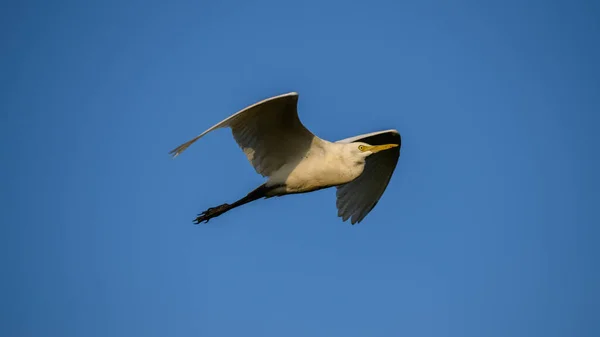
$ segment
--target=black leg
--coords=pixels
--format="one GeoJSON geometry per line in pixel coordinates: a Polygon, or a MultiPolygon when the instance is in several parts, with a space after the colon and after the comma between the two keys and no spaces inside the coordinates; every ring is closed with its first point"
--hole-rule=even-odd
{"type": "Polygon", "coordinates": [[[198,215],[194,221],[195,224],[199,224],[199,223],[203,222],[207,223],[210,219],[218,216],[226,212],[232,208],[230,204],[224,204],[222,205],[210,208],[198,215]]]}
{"type": "Polygon", "coordinates": [[[265,185],[261,185],[261,186],[249,193],[248,195],[232,204],[227,204],[227,203],[214,207],[210,208],[198,215],[194,221],[195,224],[198,224],[202,222],[207,223],[211,219],[220,215],[232,209],[243,205],[261,198],[266,196],[268,189],[265,185]]]}

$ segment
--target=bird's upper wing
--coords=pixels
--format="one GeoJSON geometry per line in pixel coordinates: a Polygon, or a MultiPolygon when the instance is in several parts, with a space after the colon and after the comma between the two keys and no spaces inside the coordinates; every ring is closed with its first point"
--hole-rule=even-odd
{"type": "Polygon", "coordinates": [[[235,140],[245,153],[248,159],[258,173],[264,176],[269,176],[286,163],[299,159],[307,152],[316,137],[302,124],[298,116],[297,109],[298,93],[293,92],[266,99],[245,108],[213,126],[204,132],[169,152],[175,157],[197,140],[211,131],[225,127],[230,127],[235,140]]]}
{"type": "Polygon", "coordinates": [[[384,192],[390,180],[398,161],[400,155],[401,137],[399,133],[395,130],[387,130],[356,136],[338,141],[338,143],[349,143],[359,141],[367,143],[371,145],[394,144],[400,145],[394,148],[379,152],[367,157],[365,167],[363,173],[357,178],[349,183],[337,187],[337,200],[336,205],[338,209],[338,216],[342,217],[343,221],[351,219],[351,224],[360,223],[375,206],[384,192]]]}

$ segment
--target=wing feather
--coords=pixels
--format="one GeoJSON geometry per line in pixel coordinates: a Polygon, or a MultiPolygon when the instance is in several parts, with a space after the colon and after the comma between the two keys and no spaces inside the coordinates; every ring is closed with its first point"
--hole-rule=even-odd
{"type": "Polygon", "coordinates": [[[213,126],[199,135],[171,151],[174,158],[196,141],[208,133],[219,128],[229,127],[236,142],[241,148],[256,171],[263,176],[269,176],[287,163],[301,157],[307,152],[316,136],[309,131],[301,122],[298,116],[297,110],[298,94],[293,92],[266,99],[241,110],[213,126]]]}
{"type": "Polygon", "coordinates": [[[336,195],[337,197],[336,205],[338,209],[338,216],[342,217],[343,221],[350,220],[353,225],[362,221],[373,209],[385,191],[397,164],[400,155],[401,141],[400,134],[395,130],[387,130],[366,134],[348,138],[338,141],[340,143],[349,143],[359,141],[373,145],[390,144],[398,144],[398,147],[380,152],[367,157],[365,167],[363,173],[356,179],[349,183],[337,187],[336,195]]]}

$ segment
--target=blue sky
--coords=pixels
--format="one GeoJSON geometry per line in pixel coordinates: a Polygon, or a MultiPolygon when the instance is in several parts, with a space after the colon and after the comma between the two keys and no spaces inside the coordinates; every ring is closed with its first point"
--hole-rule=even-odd
{"type": "Polygon", "coordinates": [[[39,1],[3,3],[0,23],[3,51],[0,55],[0,122],[2,228],[0,238],[1,286],[0,334],[4,336],[354,336],[598,336],[599,268],[598,156],[600,111],[600,5],[591,1],[414,1],[410,2],[286,1],[108,1],[39,1]],[[300,92],[299,108],[302,122],[320,137],[331,140],[394,127],[402,133],[402,154],[394,176],[378,205],[360,225],[352,226],[336,217],[335,190],[257,201],[197,227],[190,221],[205,208],[238,199],[263,182],[248,163],[226,129],[210,134],[173,161],[167,152],[232,113],[261,99],[291,91],[300,92]]]}

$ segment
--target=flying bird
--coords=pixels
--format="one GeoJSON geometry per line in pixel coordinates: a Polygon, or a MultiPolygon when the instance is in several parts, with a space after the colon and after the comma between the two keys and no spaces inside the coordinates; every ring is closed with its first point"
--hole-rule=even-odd
{"type": "Polygon", "coordinates": [[[349,219],[353,225],[362,221],[376,205],[386,189],[400,157],[401,135],[394,129],[364,134],[332,142],[320,138],[307,129],[300,121],[297,110],[298,95],[295,91],[266,99],[249,106],[218,123],[194,138],[182,144],[169,153],[175,158],[196,141],[210,132],[222,128],[230,128],[234,138],[257,173],[268,178],[266,182],[237,201],[209,208],[195,218],[194,223],[207,222],[211,219],[242,205],[263,198],[310,192],[336,186],[338,216],[345,222],[349,219]]]}

